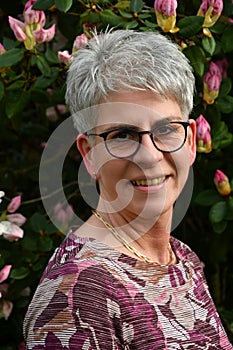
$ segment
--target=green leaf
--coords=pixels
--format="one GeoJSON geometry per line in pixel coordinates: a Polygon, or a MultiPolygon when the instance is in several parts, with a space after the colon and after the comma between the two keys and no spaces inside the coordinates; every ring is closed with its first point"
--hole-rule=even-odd
{"type": "Polygon", "coordinates": [[[5,109],[7,117],[10,118],[17,115],[23,111],[23,110],[27,105],[30,99],[30,95],[27,92],[19,90],[15,90],[15,91],[10,92],[7,96],[5,109]]]}
{"type": "Polygon", "coordinates": [[[17,269],[12,269],[10,274],[10,278],[12,278],[18,280],[22,279],[28,276],[30,271],[29,270],[29,269],[25,267],[21,267],[17,269]]]}
{"type": "Polygon", "coordinates": [[[215,232],[219,234],[223,233],[227,227],[227,223],[228,225],[227,221],[223,220],[225,221],[222,221],[218,223],[212,223],[212,225],[214,232],[215,232]]]}
{"type": "Polygon", "coordinates": [[[55,3],[58,9],[59,10],[63,12],[66,12],[71,8],[72,4],[73,1],[71,0],[55,0],[55,3]]]}
{"type": "Polygon", "coordinates": [[[180,29],[179,31],[179,35],[183,37],[187,37],[189,38],[199,32],[202,28],[203,23],[204,21],[204,17],[200,16],[187,16],[178,21],[177,25],[180,29]]]}
{"type": "Polygon", "coordinates": [[[42,214],[38,213],[34,213],[32,217],[29,219],[29,223],[34,232],[39,232],[45,230],[45,229],[47,225],[47,221],[45,217],[42,214]]]}
{"type": "Polygon", "coordinates": [[[233,97],[228,95],[226,96],[224,96],[217,99],[216,104],[221,111],[223,113],[228,114],[232,112],[233,110],[233,97]]]}
{"type": "Polygon", "coordinates": [[[225,122],[221,121],[213,125],[211,135],[212,133],[213,148],[216,149],[222,148],[227,146],[228,145],[232,142],[232,134],[229,132],[228,127],[225,122]]]}
{"type": "Polygon", "coordinates": [[[12,83],[12,84],[7,87],[7,91],[19,90],[23,88],[24,86],[24,81],[20,80],[18,80],[12,83]]]}
{"type": "Polygon", "coordinates": [[[229,26],[224,32],[221,39],[221,45],[224,52],[227,53],[233,51],[233,43],[232,36],[233,30],[232,26],[229,26]]]}
{"type": "Polygon", "coordinates": [[[230,92],[232,88],[232,82],[230,78],[223,78],[221,84],[219,92],[219,97],[221,97],[226,96],[229,92],[230,94],[230,92]]]}
{"type": "Polygon", "coordinates": [[[43,103],[44,104],[49,102],[49,96],[47,92],[43,90],[38,89],[35,89],[31,90],[31,99],[35,102],[39,103],[43,103]]]}
{"type": "Polygon", "coordinates": [[[104,24],[113,26],[117,26],[121,25],[125,23],[123,19],[119,16],[115,14],[110,10],[108,9],[104,9],[100,14],[101,20],[102,20],[104,24]]]}
{"type": "Polygon", "coordinates": [[[57,57],[57,52],[54,51],[48,48],[46,51],[45,56],[48,62],[56,64],[59,63],[58,56],[57,57]]]}
{"type": "Polygon", "coordinates": [[[4,95],[4,85],[2,81],[0,81],[0,101],[1,101],[4,95]]]}
{"type": "Polygon", "coordinates": [[[219,195],[216,191],[212,190],[205,190],[201,192],[196,196],[195,201],[196,204],[204,206],[210,206],[214,204],[219,201],[219,195]]]}
{"type": "Polygon", "coordinates": [[[58,75],[59,74],[57,69],[55,68],[51,68],[51,73],[50,77],[43,76],[43,75],[38,77],[38,79],[37,79],[32,87],[32,90],[42,89],[46,89],[47,88],[57,79],[58,75]]]}
{"type": "Polygon", "coordinates": [[[202,77],[204,73],[205,61],[205,56],[202,49],[200,47],[196,46],[191,46],[183,50],[184,53],[188,59],[189,59],[194,70],[198,75],[202,77]]]}
{"type": "Polygon", "coordinates": [[[51,75],[51,70],[49,65],[43,56],[39,56],[39,55],[35,58],[37,58],[36,61],[37,66],[43,75],[46,76],[50,77],[51,75]]]}
{"type": "Polygon", "coordinates": [[[141,0],[130,0],[130,8],[132,12],[137,13],[141,11],[143,7],[143,1],[141,0]]]}
{"type": "Polygon", "coordinates": [[[154,23],[147,20],[145,20],[145,25],[150,28],[157,28],[158,27],[157,23],[154,23]]]}
{"type": "Polygon", "coordinates": [[[218,202],[211,207],[209,214],[209,216],[211,223],[218,223],[224,220],[225,217],[227,213],[227,205],[225,201],[222,201],[218,202]]]}
{"type": "Polygon", "coordinates": [[[215,37],[210,37],[204,36],[202,40],[202,46],[206,52],[212,56],[214,54],[216,47],[216,42],[214,38],[215,37]]]}
{"type": "Polygon", "coordinates": [[[13,48],[0,56],[0,68],[3,68],[10,67],[16,64],[22,60],[24,55],[24,51],[20,49],[14,48],[13,48]]]}
{"type": "Polygon", "coordinates": [[[133,16],[132,14],[119,9],[120,10],[118,10],[120,14],[122,17],[130,19],[134,17],[133,16]]]}
{"type": "Polygon", "coordinates": [[[132,21],[131,21],[125,24],[127,25],[123,26],[126,28],[124,29],[132,29],[137,27],[138,25],[138,21],[134,20],[132,21]]]}
{"type": "Polygon", "coordinates": [[[55,3],[55,1],[53,0],[37,0],[35,4],[33,5],[33,9],[38,10],[46,10],[53,6],[55,3]]]}
{"type": "Polygon", "coordinates": [[[53,240],[51,238],[44,236],[46,237],[40,237],[40,239],[38,243],[38,250],[44,252],[48,252],[52,250],[53,246],[53,240]]]}

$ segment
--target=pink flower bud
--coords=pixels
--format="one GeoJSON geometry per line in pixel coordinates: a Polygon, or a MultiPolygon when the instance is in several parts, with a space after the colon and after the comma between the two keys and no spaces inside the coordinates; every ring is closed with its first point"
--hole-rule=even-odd
{"type": "Polygon", "coordinates": [[[88,39],[86,35],[86,33],[85,35],[84,33],[80,35],[76,37],[76,38],[73,44],[72,52],[74,52],[80,49],[80,48],[84,48],[87,44],[88,43],[88,39]]]}
{"type": "Polygon", "coordinates": [[[161,13],[162,13],[167,16],[174,16],[176,15],[177,1],[175,0],[155,0],[154,2],[154,6],[155,10],[161,13]]]}
{"type": "Polygon", "coordinates": [[[6,50],[2,44],[0,42],[0,55],[4,54],[7,50],[6,50]]]}
{"type": "Polygon", "coordinates": [[[47,118],[48,118],[49,121],[54,122],[58,120],[58,115],[54,106],[49,107],[47,108],[45,113],[47,118]]]}
{"type": "Polygon", "coordinates": [[[7,208],[7,211],[11,213],[13,213],[20,207],[21,203],[21,197],[20,195],[15,197],[14,197],[9,204],[7,208]]]}
{"type": "Polygon", "coordinates": [[[28,0],[25,5],[24,10],[25,13],[28,9],[29,8],[33,6],[37,0],[28,0]]]}
{"type": "Polygon", "coordinates": [[[6,321],[8,319],[12,311],[13,307],[13,303],[11,301],[7,301],[5,300],[0,303],[0,310],[2,314],[6,321]]]}
{"type": "Polygon", "coordinates": [[[218,90],[219,90],[221,83],[222,78],[220,69],[219,68],[217,64],[211,61],[210,64],[209,70],[204,76],[204,81],[207,85],[209,91],[218,90]]]}
{"type": "Polygon", "coordinates": [[[22,214],[18,213],[14,213],[16,214],[11,214],[7,215],[7,220],[8,220],[12,223],[13,223],[18,226],[22,226],[26,221],[26,216],[25,218],[22,214]]]}
{"type": "Polygon", "coordinates": [[[44,27],[46,20],[45,14],[43,11],[33,10],[31,5],[24,12],[24,20],[26,24],[30,25],[34,24],[38,24],[41,26],[39,27],[44,27]]]}
{"type": "Polygon", "coordinates": [[[200,6],[200,9],[204,15],[205,15],[210,6],[213,8],[213,12],[212,10],[213,15],[215,15],[221,13],[223,9],[223,1],[221,0],[202,0],[202,2],[200,6]]]}
{"type": "Polygon", "coordinates": [[[47,29],[42,29],[42,28],[38,30],[34,31],[34,38],[35,36],[36,43],[40,44],[44,42],[48,42],[52,40],[55,34],[55,30],[56,26],[54,23],[50,28],[46,30],[47,29]]]}
{"type": "Polygon", "coordinates": [[[9,241],[17,241],[18,239],[23,237],[24,231],[19,227],[13,223],[12,223],[9,221],[4,221],[0,222],[0,235],[3,235],[4,238],[9,241]]]}
{"type": "Polygon", "coordinates": [[[206,119],[205,119],[203,115],[200,115],[196,120],[196,133],[197,151],[200,153],[207,153],[211,152],[212,148],[212,143],[210,131],[210,126],[206,119]]]}
{"type": "Polygon", "coordinates": [[[60,63],[64,63],[65,65],[69,65],[71,63],[72,59],[72,54],[71,56],[67,50],[63,51],[58,51],[58,58],[60,62],[60,63]]]}
{"type": "Polygon", "coordinates": [[[22,42],[26,40],[25,27],[24,23],[10,16],[8,16],[9,23],[11,28],[13,31],[15,36],[18,41],[22,42]]]}
{"type": "Polygon", "coordinates": [[[7,279],[9,275],[10,271],[12,267],[12,265],[5,265],[0,271],[0,283],[1,283],[7,279]]]}
{"type": "Polygon", "coordinates": [[[228,177],[220,170],[216,170],[214,177],[214,182],[218,191],[220,195],[224,196],[228,196],[231,192],[231,189],[228,177]]]}

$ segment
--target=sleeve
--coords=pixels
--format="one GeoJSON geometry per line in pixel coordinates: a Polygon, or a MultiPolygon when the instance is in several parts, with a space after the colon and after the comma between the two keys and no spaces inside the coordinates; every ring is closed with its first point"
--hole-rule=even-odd
{"type": "Polygon", "coordinates": [[[101,266],[95,265],[81,269],[80,266],[69,266],[65,267],[56,272],[56,276],[47,276],[39,286],[28,309],[24,324],[24,331],[27,350],[90,350],[118,350],[129,349],[123,345],[121,326],[121,321],[120,308],[114,296],[114,290],[112,284],[112,275],[101,266]]]}

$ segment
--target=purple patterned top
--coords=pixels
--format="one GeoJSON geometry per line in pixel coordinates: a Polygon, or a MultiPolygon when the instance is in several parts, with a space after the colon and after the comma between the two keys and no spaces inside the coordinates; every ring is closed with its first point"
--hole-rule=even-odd
{"type": "Polygon", "coordinates": [[[233,349],[226,335],[208,290],[200,260],[185,244],[172,237],[171,244],[178,258],[178,264],[167,267],[145,263],[121,253],[94,239],[80,238],[71,233],[53,255],[36,291],[25,318],[24,329],[27,349],[40,350],[44,349],[51,350],[161,350],[191,349],[226,350],[233,349]]]}

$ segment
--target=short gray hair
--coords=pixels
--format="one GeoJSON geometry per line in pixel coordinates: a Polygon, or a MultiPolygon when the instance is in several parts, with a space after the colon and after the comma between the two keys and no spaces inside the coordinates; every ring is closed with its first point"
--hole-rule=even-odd
{"type": "Polygon", "coordinates": [[[164,36],[155,32],[139,32],[132,30],[111,30],[98,35],[94,33],[87,46],[77,51],[68,71],[67,81],[66,102],[74,118],[74,122],[75,126],[80,132],[84,132],[93,128],[96,121],[86,115],[89,113],[82,113],[82,111],[98,104],[99,102],[107,97],[109,93],[121,92],[127,89],[138,91],[147,89],[166,97],[172,96],[177,102],[181,109],[184,118],[188,118],[193,106],[194,85],[195,81],[191,67],[185,55],[181,52],[180,47],[164,36]]]}

